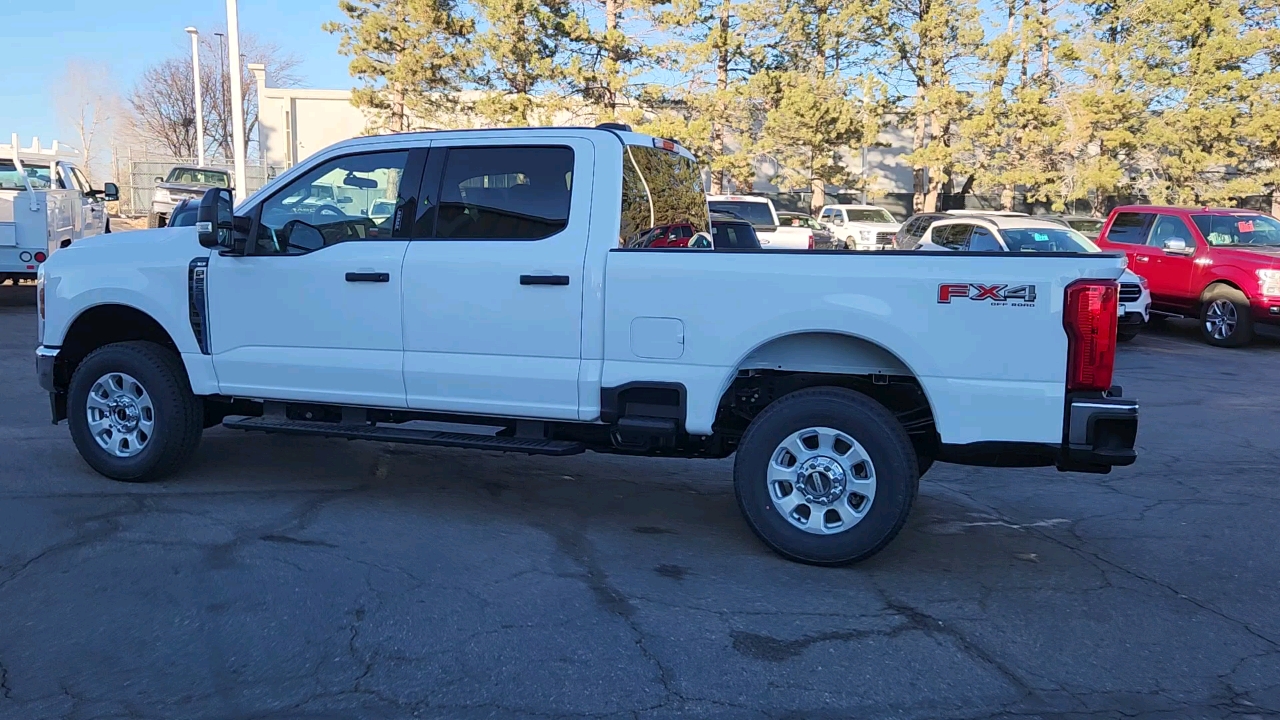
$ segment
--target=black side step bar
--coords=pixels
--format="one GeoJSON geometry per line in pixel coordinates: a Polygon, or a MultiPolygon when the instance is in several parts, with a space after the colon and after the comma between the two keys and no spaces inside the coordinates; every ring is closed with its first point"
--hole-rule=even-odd
{"type": "Polygon", "coordinates": [[[481,435],[403,428],[390,425],[344,424],[325,422],[300,421],[263,417],[227,417],[222,425],[231,429],[297,435],[329,437],[436,446],[524,453],[532,455],[564,456],[582,453],[587,448],[580,442],[481,435]]]}

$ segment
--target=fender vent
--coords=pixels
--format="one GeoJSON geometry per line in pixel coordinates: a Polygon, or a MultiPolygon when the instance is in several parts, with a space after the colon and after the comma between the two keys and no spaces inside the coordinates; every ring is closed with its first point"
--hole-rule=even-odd
{"type": "Polygon", "coordinates": [[[189,317],[194,336],[202,354],[210,354],[208,319],[207,288],[207,277],[208,257],[194,258],[189,265],[189,317]]]}

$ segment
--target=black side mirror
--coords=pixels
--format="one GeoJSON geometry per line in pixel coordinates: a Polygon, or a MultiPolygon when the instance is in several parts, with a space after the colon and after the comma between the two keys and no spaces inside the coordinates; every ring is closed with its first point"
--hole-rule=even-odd
{"type": "Polygon", "coordinates": [[[104,185],[104,189],[102,193],[105,200],[114,202],[119,200],[119,189],[117,184],[110,182],[106,182],[104,185]]]}
{"type": "Polygon", "coordinates": [[[203,247],[210,248],[221,247],[230,249],[234,247],[233,237],[234,221],[232,210],[232,196],[230,190],[223,188],[212,188],[203,195],[197,213],[196,225],[199,242],[203,247]]]}
{"type": "Polygon", "coordinates": [[[157,175],[154,179],[155,183],[159,184],[160,183],[164,182],[163,178],[157,175]]]}

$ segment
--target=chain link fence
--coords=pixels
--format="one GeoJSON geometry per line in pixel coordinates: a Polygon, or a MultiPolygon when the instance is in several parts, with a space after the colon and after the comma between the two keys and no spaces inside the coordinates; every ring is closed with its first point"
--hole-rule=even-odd
{"type": "MultiPolygon", "coordinates": [[[[127,217],[137,217],[145,215],[149,212],[157,178],[165,178],[174,167],[183,166],[195,167],[195,158],[129,157],[122,163],[126,172],[122,173],[117,181],[120,188],[120,198],[118,214],[127,217]]],[[[277,176],[285,168],[250,162],[246,166],[247,189],[236,188],[237,201],[263,186],[267,182],[277,176]]],[[[234,164],[220,160],[206,160],[204,167],[227,171],[234,179],[234,164]]]]}

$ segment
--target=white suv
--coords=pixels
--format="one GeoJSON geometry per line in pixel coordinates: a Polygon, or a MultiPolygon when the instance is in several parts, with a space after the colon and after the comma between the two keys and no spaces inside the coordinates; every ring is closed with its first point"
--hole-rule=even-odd
{"type": "MultiPolygon", "coordinates": [[[[947,250],[975,252],[1102,252],[1100,248],[1081,234],[1055,221],[1041,220],[1028,216],[1001,213],[997,215],[967,214],[961,217],[934,222],[924,233],[918,250],[947,250]]],[[[1120,278],[1117,338],[1123,341],[1133,340],[1149,319],[1151,297],[1146,279],[1125,268],[1120,278]]]]}

